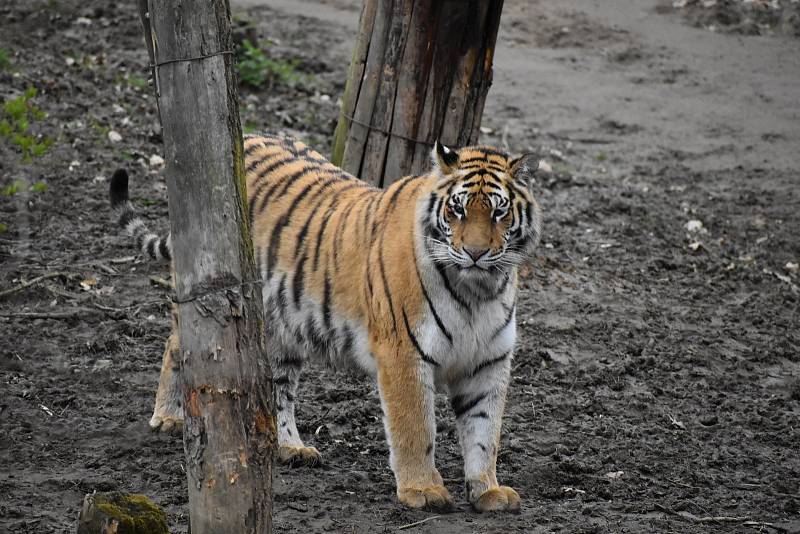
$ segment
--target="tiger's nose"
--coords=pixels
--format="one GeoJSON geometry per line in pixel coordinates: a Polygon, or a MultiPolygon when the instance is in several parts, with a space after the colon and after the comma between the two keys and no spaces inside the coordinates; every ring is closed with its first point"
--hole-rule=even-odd
{"type": "Polygon", "coordinates": [[[485,254],[487,253],[489,249],[480,249],[465,247],[463,247],[464,252],[465,252],[476,262],[485,254]]]}

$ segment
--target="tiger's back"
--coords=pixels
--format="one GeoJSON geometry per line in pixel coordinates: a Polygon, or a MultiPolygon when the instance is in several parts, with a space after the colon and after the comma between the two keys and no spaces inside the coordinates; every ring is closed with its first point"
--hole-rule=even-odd
{"type": "MultiPolygon", "coordinates": [[[[336,366],[353,363],[372,374],[377,370],[369,348],[368,331],[387,321],[385,306],[375,294],[375,284],[383,285],[387,275],[386,230],[393,212],[397,229],[391,236],[393,249],[413,247],[413,197],[402,194],[402,181],[386,191],[375,188],[345,172],[299,141],[261,135],[245,137],[245,159],[250,219],[255,253],[263,283],[265,308],[273,334],[278,337],[284,350],[301,349],[314,356],[325,357],[336,366]]],[[[393,269],[402,264],[403,258],[393,258],[393,269]]]]}

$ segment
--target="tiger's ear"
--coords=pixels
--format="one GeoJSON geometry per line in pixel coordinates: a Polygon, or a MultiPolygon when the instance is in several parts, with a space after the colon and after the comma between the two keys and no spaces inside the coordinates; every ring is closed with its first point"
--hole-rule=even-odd
{"type": "Polygon", "coordinates": [[[539,158],[537,154],[531,153],[526,153],[510,161],[509,164],[510,174],[515,181],[528,187],[532,185],[534,176],[539,167],[539,158]]]}
{"type": "Polygon", "coordinates": [[[438,168],[442,175],[447,175],[457,168],[459,157],[457,152],[445,146],[437,139],[432,154],[432,158],[434,166],[434,170],[438,168]]]}

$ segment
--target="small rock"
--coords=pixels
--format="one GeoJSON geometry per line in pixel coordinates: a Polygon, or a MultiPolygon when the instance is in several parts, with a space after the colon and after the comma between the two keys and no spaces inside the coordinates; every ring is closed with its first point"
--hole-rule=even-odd
{"type": "Polygon", "coordinates": [[[518,452],[524,452],[525,448],[521,439],[517,438],[514,438],[509,441],[508,447],[511,451],[518,452]]]}
{"type": "Polygon", "coordinates": [[[787,262],[783,268],[791,273],[797,273],[800,269],[800,265],[796,262],[787,262]]]}
{"type": "Polygon", "coordinates": [[[481,133],[486,134],[490,134],[494,133],[495,130],[492,128],[484,126],[482,126],[479,128],[481,133]]]}
{"type": "Polygon", "coordinates": [[[108,139],[112,142],[114,143],[119,142],[122,140],[122,135],[117,132],[113,130],[112,130],[108,132],[108,139]]]}
{"type": "Polygon", "coordinates": [[[154,154],[150,156],[149,161],[149,165],[154,168],[159,167],[159,168],[164,166],[165,164],[165,160],[160,156],[156,154],[154,154]]]}
{"type": "Polygon", "coordinates": [[[93,367],[93,372],[101,371],[110,367],[113,363],[113,361],[109,359],[97,359],[93,367]]]}
{"type": "Polygon", "coordinates": [[[624,475],[624,471],[615,471],[611,472],[605,473],[605,476],[611,480],[615,480],[620,478],[624,475]]]}
{"type": "Polygon", "coordinates": [[[706,233],[706,231],[702,222],[702,221],[694,219],[689,221],[685,224],[685,228],[688,232],[697,233],[706,233]]]}
{"type": "Polygon", "coordinates": [[[710,414],[712,415],[707,415],[700,418],[699,421],[701,425],[706,426],[706,427],[715,425],[718,423],[718,419],[716,415],[710,414]]]}
{"type": "Polygon", "coordinates": [[[79,18],[75,19],[75,24],[88,26],[92,24],[92,20],[86,17],[77,17],[79,18]]]}
{"type": "Polygon", "coordinates": [[[76,62],[75,58],[67,56],[64,59],[67,66],[73,66],[76,62]]]}
{"type": "Polygon", "coordinates": [[[548,162],[543,159],[541,159],[540,161],[539,159],[537,170],[541,171],[545,173],[552,173],[552,167],[548,162]]]}

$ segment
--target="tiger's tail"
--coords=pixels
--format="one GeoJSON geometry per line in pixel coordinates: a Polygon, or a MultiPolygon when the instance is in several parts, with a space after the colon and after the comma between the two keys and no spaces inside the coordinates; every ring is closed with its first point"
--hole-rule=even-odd
{"type": "Polygon", "coordinates": [[[171,235],[160,236],[150,231],[144,219],[135,213],[133,206],[129,200],[128,187],[129,176],[126,170],[118,169],[113,175],[110,182],[110,202],[118,225],[128,235],[136,240],[137,245],[148,258],[158,261],[171,261],[172,257],[171,235]]]}

